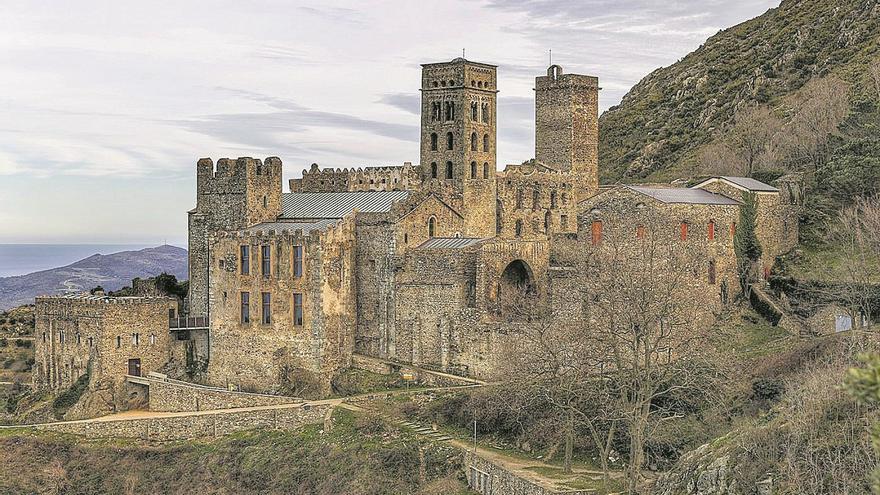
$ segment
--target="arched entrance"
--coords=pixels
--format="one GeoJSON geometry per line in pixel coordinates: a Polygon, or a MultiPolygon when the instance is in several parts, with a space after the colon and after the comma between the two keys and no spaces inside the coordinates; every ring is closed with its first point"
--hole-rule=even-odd
{"type": "Polygon", "coordinates": [[[533,300],[537,295],[537,290],[532,270],[524,260],[514,260],[508,264],[502,273],[497,286],[497,300],[499,309],[502,314],[510,315],[523,314],[528,312],[533,300]]]}

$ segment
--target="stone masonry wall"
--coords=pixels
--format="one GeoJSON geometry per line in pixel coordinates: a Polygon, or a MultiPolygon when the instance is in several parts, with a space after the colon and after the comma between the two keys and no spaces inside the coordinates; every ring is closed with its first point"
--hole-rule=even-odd
{"type": "Polygon", "coordinates": [[[540,486],[528,480],[518,477],[501,467],[481,457],[475,455],[471,452],[466,452],[465,457],[464,468],[469,487],[481,495],[594,495],[595,491],[582,491],[578,490],[564,491],[559,491],[540,486]]]}
{"type": "Polygon", "coordinates": [[[149,411],[172,412],[200,411],[301,403],[302,399],[291,397],[240,392],[191,384],[174,380],[166,381],[151,378],[149,382],[149,411]]]}
{"type": "Polygon", "coordinates": [[[313,164],[308,171],[303,170],[302,179],[289,179],[290,192],[334,192],[357,191],[383,191],[419,189],[421,185],[421,177],[419,171],[410,162],[406,162],[401,166],[376,167],[335,169],[330,168],[320,169],[317,164],[313,164]]]}
{"type": "Polygon", "coordinates": [[[293,406],[272,406],[243,410],[172,414],[165,416],[109,420],[105,421],[72,421],[37,425],[36,429],[83,436],[87,438],[128,438],[162,442],[221,436],[244,430],[263,429],[295,430],[309,424],[321,423],[332,407],[328,405],[297,405],[293,406]]]}

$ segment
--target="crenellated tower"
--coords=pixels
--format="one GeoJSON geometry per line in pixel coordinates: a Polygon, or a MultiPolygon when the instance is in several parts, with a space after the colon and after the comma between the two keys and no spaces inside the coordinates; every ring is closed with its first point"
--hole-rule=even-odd
{"type": "Polygon", "coordinates": [[[537,160],[552,168],[572,174],[577,202],[594,195],[598,188],[598,77],[575,74],[564,74],[561,66],[553,65],[548,68],[547,75],[536,77],[535,87],[536,115],[535,156],[537,160]]]}
{"type": "Polygon", "coordinates": [[[208,250],[210,236],[216,232],[243,229],[259,223],[274,221],[281,214],[282,162],[278,157],[270,157],[263,161],[247,157],[234,160],[225,158],[217,160],[216,167],[210,158],[201,158],[197,164],[197,206],[189,212],[189,313],[195,315],[208,315],[208,310],[209,255],[208,250]]]}
{"type": "Polygon", "coordinates": [[[450,62],[422,64],[422,88],[420,163],[423,184],[427,190],[435,191],[449,204],[459,211],[464,219],[464,237],[490,237],[495,235],[496,183],[496,105],[497,83],[496,66],[468,61],[463,58],[457,58],[450,62]]]}

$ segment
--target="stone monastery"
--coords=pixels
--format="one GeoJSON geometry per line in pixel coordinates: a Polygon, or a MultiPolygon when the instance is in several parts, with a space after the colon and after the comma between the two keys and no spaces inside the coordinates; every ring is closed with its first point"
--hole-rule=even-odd
{"type": "Polygon", "coordinates": [[[582,317],[584,297],[576,255],[598,250],[612,239],[633,245],[651,236],[685,246],[695,254],[693,293],[709,314],[719,311],[738,291],[733,240],[745,193],[757,202],[757,235],[763,247],[763,270],[797,243],[797,215],[802,193],[796,180],[783,178],[775,187],[750,178],[714,177],[687,187],[664,185],[598,186],[598,78],[566,73],[555,64],[535,80],[535,158],[499,171],[496,161],[497,66],[460,59],[422,65],[420,154],[418,164],[357,169],[320,169],[315,163],[284,191],[280,158],[198,159],[196,206],[189,213],[189,295],[185,304],[159,297],[60,296],[37,300],[37,355],[35,382],[45,387],[66,387],[90,370],[90,388],[112,387],[126,376],[155,371],[220,387],[275,393],[298,372],[312,375],[325,394],[338,371],[378,360],[476,378],[490,378],[502,372],[501,351],[517,334],[518,323],[505,306],[506,294],[526,290],[537,304],[555,308],[566,325],[582,317]]]}

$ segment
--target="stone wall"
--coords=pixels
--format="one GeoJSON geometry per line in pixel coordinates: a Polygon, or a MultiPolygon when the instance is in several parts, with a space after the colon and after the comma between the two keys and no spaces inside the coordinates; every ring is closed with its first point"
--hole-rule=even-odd
{"type": "Polygon", "coordinates": [[[497,184],[498,211],[497,216],[498,223],[497,232],[499,236],[508,239],[518,238],[531,239],[541,239],[556,233],[569,233],[576,232],[576,202],[574,177],[570,174],[550,170],[535,162],[521,165],[508,165],[503,172],[498,175],[497,184]]]}
{"type": "Polygon", "coordinates": [[[330,405],[304,405],[291,406],[273,406],[242,410],[171,414],[149,417],[137,417],[87,421],[73,421],[36,425],[37,430],[50,431],[83,436],[87,438],[128,438],[162,442],[221,436],[239,431],[261,429],[296,430],[306,425],[321,423],[332,408],[330,405]]]}
{"type": "Polygon", "coordinates": [[[348,366],[353,348],[355,316],[355,268],[354,223],[350,217],[322,230],[262,230],[258,227],[219,236],[212,246],[210,262],[219,269],[214,270],[210,288],[211,314],[211,346],[208,370],[208,384],[221,387],[236,386],[246,390],[275,393],[290,373],[299,370],[311,371],[320,382],[321,393],[328,393],[330,380],[337,370],[348,366]],[[294,322],[294,293],[302,296],[302,325],[294,322]],[[242,273],[240,255],[242,245],[250,250],[249,273],[242,273]],[[294,247],[302,247],[302,275],[294,274],[294,247]],[[270,255],[270,273],[262,274],[262,247],[268,247],[270,255]],[[242,322],[242,293],[248,293],[249,322],[242,322]],[[268,324],[263,319],[262,294],[269,296],[270,311],[268,324]]]}
{"type": "Polygon", "coordinates": [[[466,452],[465,457],[464,468],[469,487],[476,492],[482,495],[595,495],[595,491],[572,490],[568,491],[559,491],[548,487],[544,487],[525,479],[516,476],[507,470],[481,457],[475,455],[471,452],[466,452]]]}
{"type": "Polygon", "coordinates": [[[203,386],[172,380],[149,379],[149,410],[163,412],[185,412],[214,410],[301,403],[303,399],[292,397],[241,392],[203,386]]]}
{"type": "Polygon", "coordinates": [[[301,179],[289,179],[290,192],[334,192],[357,191],[382,191],[419,189],[421,185],[421,177],[417,167],[413,166],[411,162],[405,162],[402,166],[398,166],[334,169],[328,168],[321,170],[317,164],[312,164],[309,170],[303,172],[301,179]]]}

